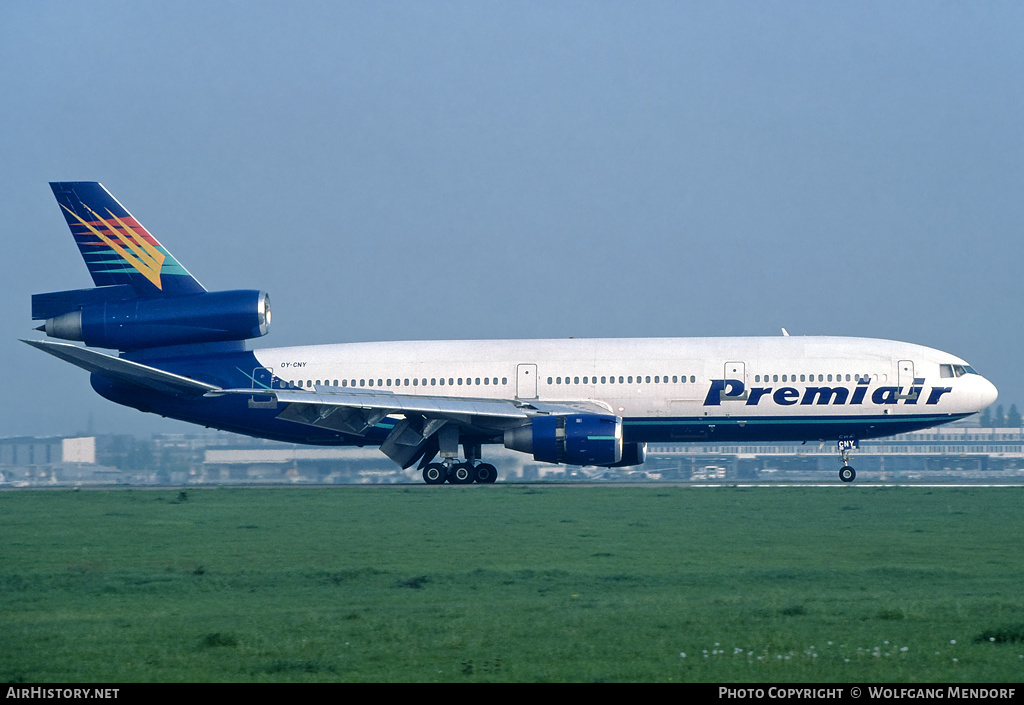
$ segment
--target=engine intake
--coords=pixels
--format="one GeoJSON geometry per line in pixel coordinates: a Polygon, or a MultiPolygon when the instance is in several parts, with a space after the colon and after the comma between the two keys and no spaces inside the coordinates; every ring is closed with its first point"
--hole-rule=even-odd
{"type": "Polygon", "coordinates": [[[538,416],[533,418],[531,424],[506,431],[504,435],[505,448],[532,454],[535,459],[544,462],[578,465],[613,466],[621,462],[623,454],[622,431],[622,419],[614,415],[578,414],[559,416],[538,416]]]}
{"type": "Polygon", "coordinates": [[[267,333],[271,317],[268,293],[252,290],[235,290],[174,297],[138,298],[89,304],[46,320],[45,329],[48,336],[85,342],[87,346],[128,350],[188,344],[244,340],[263,336],[267,333]]]}

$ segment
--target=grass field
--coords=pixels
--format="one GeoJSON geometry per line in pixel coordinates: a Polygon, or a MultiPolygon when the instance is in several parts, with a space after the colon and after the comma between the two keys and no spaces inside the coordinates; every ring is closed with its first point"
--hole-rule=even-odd
{"type": "Polygon", "coordinates": [[[12,682],[75,681],[448,681],[977,682],[1020,681],[1024,672],[1024,488],[806,488],[566,487],[498,485],[385,488],[8,491],[0,494],[0,680],[12,682]]]}

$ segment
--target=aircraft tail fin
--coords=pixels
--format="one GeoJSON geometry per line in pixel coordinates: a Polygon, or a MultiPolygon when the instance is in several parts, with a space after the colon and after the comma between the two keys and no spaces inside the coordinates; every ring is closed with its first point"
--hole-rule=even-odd
{"type": "Polygon", "coordinates": [[[113,196],[103,185],[97,182],[51,182],[51,187],[96,286],[130,286],[137,297],[148,298],[203,293],[205,289],[113,196]]]}

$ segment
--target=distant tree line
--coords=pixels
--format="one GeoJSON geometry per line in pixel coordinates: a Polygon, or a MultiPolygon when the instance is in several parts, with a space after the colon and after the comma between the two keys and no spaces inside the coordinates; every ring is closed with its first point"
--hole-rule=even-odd
{"type": "Polygon", "coordinates": [[[998,405],[993,413],[992,407],[987,408],[981,413],[980,424],[982,427],[995,428],[1018,428],[1024,425],[1024,421],[1019,413],[1015,404],[1011,404],[1009,411],[1004,413],[1004,409],[1003,405],[998,405]]]}

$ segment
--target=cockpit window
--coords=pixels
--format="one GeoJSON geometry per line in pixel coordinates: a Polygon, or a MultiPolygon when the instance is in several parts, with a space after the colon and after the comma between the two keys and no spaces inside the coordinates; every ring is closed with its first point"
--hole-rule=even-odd
{"type": "Polygon", "coordinates": [[[978,374],[970,365],[960,365],[940,364],[940,378],[947,378],[960,377],[967,374],[978,374]]]}

